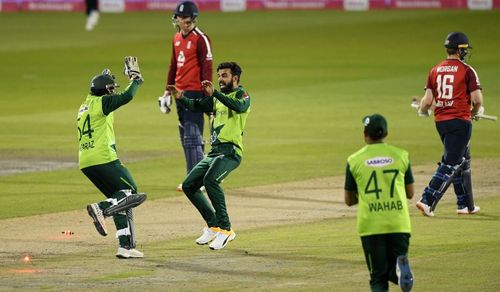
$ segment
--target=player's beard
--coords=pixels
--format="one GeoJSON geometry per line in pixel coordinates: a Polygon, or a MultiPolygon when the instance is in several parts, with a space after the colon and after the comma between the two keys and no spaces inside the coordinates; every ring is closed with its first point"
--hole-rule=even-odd
{"type": "Polygon", "coordinates": [[[225,93],[225,94],[229,93],[233,90],[233,86],[232,81],[227,82],[229,83],[225,83],[222,81],[220,81],[219,84],[221,92],[225,93]]]}

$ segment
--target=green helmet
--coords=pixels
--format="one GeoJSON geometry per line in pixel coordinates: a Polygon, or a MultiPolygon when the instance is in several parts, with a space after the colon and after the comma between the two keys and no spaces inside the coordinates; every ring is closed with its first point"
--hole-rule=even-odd
{"type": "Polygon", "coordinates": [[[115,83],[115,80],[114,75],[112,75],[109,69],[105,69],[102,74],[94,76],[91,81],[90,91],[92,95],[99,96],[100,96],[108,94],[113,94],[118,86],[119,85],[115,83]]]}

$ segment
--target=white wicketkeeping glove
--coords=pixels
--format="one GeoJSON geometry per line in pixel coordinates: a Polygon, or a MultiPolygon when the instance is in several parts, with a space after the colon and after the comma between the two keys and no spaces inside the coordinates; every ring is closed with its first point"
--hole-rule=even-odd
{"type": "Polygon", "coordinates": [[[113,76],[114,79],[114,77],[111,73],[110,69],[106,68],[102,71],[102,73],[100,74],[104,75],[108,75],[113,76]]]}
{"type": "Polygon", "coordinates": [[[137,57],[128,56],[126,57],[125,58],[125,63],[124,74],[129,77],[130,80],[136,80],[140,82],[141,83],[144,81],[140,72],[138,61],[137,57]]]}
{"type": "Polygon", "coordinates": [[[166,90],[164,94],[164,95],[159,97],[158,100],[159,105],[160,109],[161,112],[166,114],[170,113],[171,109],[171,96],[166,90]]]}
{"type": "Polygon", "coordinates": [[[485,110],[483,106],[481,106],[477,112],[478,113],[476,113],[471,117],[473,121],[474,120],[477,121],[481,119],[481,117],[479,116],[483,115],[485,110]]]}

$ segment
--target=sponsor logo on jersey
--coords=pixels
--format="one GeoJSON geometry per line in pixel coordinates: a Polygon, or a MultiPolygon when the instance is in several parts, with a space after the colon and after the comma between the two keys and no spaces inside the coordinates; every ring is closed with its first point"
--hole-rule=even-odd
{"type": "Polygon", "coordinates": [[[180,46],[180,41],[176,41],[175,44],[175,46],[180,46]]]}
{"type": "Polygon", "coordinates": [[[80,108],[79,113],[83,113],[89,110],[89,109],[88,105],[84,105],[80,108]]]}
{"type": "Polygon", "coordinates": [[[191,40],[190,42],[189,40],[187,44],[187,49],[190,49],[192,44],[191,40]]]}
{"type": "Polygon", "coordinates": [[[228,111],[224,110],[220,111],[218,111],[216,112],[216,116],[218,116],[227,115],[228,113],[228,111]]]}
{"type": "Polygon", "coordinates": [[[454,102],[453,100],[449,101],[445,101],[439,100],[437,101],[435,106],[438,108],[445,107],[450,107],[452,106],[454,102]]]}
{"type": "Polygon", "coordinates": [[[393,164],[394,160],[393,158],[389,157],[373,157],[375,158],[370,158],[366,160],[365,161],[365,165],[371,167],[382,167],[393,164]]]}

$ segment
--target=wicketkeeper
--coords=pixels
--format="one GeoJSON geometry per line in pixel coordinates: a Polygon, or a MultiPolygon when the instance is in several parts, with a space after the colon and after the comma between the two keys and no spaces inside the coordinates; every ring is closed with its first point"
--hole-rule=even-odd
{"type": "Polygon", "coordinates": [[[119,241],[119,246],[116,256],[120,258],[141,258],[144,254],[136,249],[135,235],[132,208],[138,206],[146,200],[146,194],[137,192],[137,186],[130,173],[120,161],[117,155],[113,125],[113,112],[132,100],[138,88],[143,82],[136,57],[125,57],[125,73],[131,81],[123,93],[116,93],[117,84],[109,69],[105,69],[101,74],[94,77],[91,82],[90,93],[80,107],[77,118],[79,143],[79,166],[81,170],[90,180],[108,199],[98,203],[94,203],[87,206],[88,213],[93,220],[97,230],[103,237],[108,234],[104,218],[112,215],[117,231],[116,235],[119,241]]]}

